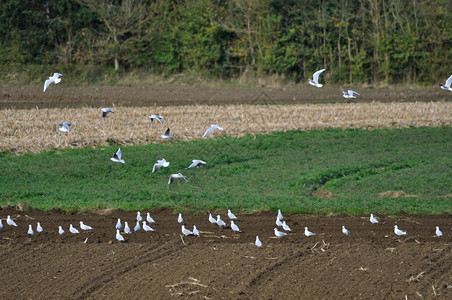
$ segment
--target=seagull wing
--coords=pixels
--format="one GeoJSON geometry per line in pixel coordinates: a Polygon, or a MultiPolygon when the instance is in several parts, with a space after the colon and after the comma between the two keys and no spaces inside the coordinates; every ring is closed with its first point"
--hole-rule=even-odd
{"type": "Polygon", "coordinates": [[[170,175],[169,179],[168,184],[171,184],[173,181],[174,180],[174,176],[172,175],[170,175]]]}
{"type": "Polygon", "coordinates": [[[159,162],[157,163],[155,163],[152,170],[152,173],[154,173],[163,165],[159,162]]]}
{"type": "Polygon", "coordinates": [[[360,94],[352,90],[348,90],[348,94],[351,96],[353,96],[353,94],[355,94],[360,95],[360,94]]]}
{"type": "Polygon", "coordinates": [[[117,156],[120,161],[122,156],[122,151],[120,147],[116,153],[116,157],[117,156]]]}
{"type": "Polygon", "coordinates": [[[318,71],[313,74],[313,81],[317,83],[318,83],[318,79],[321,73],[325,71],[327,69],[322,69],[318,71]]]}
{"type": "Polygon", "coordinates": [[[211,127],[212,128],[207,129],[203,136],[201,137],[203,138],[210,134],[214,129],[215,131],[215,129],[211,127]]]}
{"type": "Polygon", "coordinates": [[[47,92],[46,91],[49,86],[54,80],[50,77],[50,78],[45,81],[43,92],[47,92]]]}
{"type": "Polygon", "coordinates": [[[446,81],[445,86],[449,88],[451,87],[452,81],[452,74],[446,81]]]}

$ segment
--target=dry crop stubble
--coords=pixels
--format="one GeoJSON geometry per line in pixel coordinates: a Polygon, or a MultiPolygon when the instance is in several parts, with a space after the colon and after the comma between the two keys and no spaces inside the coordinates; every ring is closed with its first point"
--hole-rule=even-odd
{"type": "Polygon", "coordinates": [[[420,127],[425,126],[450,126],[452,122],[452,102],[431,102],[385,103],[374,102],[366,103],[313,104],[295,105],[218,105],[131,107],[112,107],[116,112],[103,119],[100,108],[79,108],[12,110],[8,109],[0,111],[0,151],[8,150],[16,153],[27,152],[38,152],[51,149],[102,146],[112,143],[119,145],[133,145],[164,142],[159,136],[169,127],[175,139],[185,141],[200,139],[204,132],[213,124],[223,127],[225,131],[216,131],[207,137],[208,139],[225,135],[239,137],[248,134],[262,134],[295,129],[308,130],[327,128],[363,128],[367,129],[420,127]],[[71,122],[71,134],[64,134],[58,131],[58,122],[71,122]],[[150,113],[164,116],[163,125],[155,121],[151,123],[148,117],[150,113]]]}

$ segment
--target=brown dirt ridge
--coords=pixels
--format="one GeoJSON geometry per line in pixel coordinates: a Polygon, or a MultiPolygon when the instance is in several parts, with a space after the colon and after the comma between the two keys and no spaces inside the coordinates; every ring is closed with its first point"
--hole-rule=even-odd
{"type": "MultiPolygon", "coordinates": [[[[2,268],[0,298],[61,299],[96,299],[100,298],[159,299],[179,298],[202,299],[386,299],[452,299],[452,215],[377,215],[381,223],[370,224],[368,215],[355,216],[285,215],[285,219],[292,230],[286,238],[274,238],[275,212],[262,212],[251,214],[236,213],[239,219],[235,222],[243,232],[235,235],[230,229],[209,225],[207,214],[191,215],[183,214],[185,225],[191,229],[195,224],[201,233],[201,237],[181,237],[181,228],[177,221],[177,215],[168,209],[162,208],[149,211],[157,223],[152,225],[156,232],[140,232],[125,236],[127,243],[120,243],[115,240],[115,225],[118,217],[134,226],[137,213],[118,210],[72,213],[56,209],[45,212],[34,210],[21,211],[13,207],[0,208],[4,228],[0,230],[0,260],[2,268]],[[69,223],[79,228],[79,220],[95,228],[91,231],[74,234],[69,233],[69,223]],[[35,228],[38,220],[45,230],[30,237],[27,233],[29,223],[35,228]],[[398,237],[392,232],[395,224],[409,233],[404,237],[398,237]],[[19,226],[15,227],[7,226],[5,220],[9,214],[19,226]],[[260,250],[253,243],[257,234],[265,246],[260,250]],[[439,226],[444,233],[444,237],[434,237],[435,226],[439,226]],[[311,237],[303,236],[304,226],[318,235],[311,237]],[[345,236],[340,232],[343,224],[351,231],[350,236],[345,236]],[[60,224],[66,232],[62,235],[56,233],[60,224]]],[[[213,211],[213,215],[220,214],[225,221],[229,222],[225,211],[213,211]]]]}

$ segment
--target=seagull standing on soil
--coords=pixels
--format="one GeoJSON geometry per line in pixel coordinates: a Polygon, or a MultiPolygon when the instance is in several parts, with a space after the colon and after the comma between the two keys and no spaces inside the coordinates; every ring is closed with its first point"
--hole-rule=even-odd
{"type": "Polygon", "coordinates": [[[62,227],[63,226],[59,226],[59,231],[57,232],[61,235],[65,232],[62,227]]]}
{"type": "Polygon", "coordinates": [[[349,230],[344,227],[346,226],[342,226],[342,232],[343,234],[348,235],[350,234],[349,230]]]}
{"type": "Polygon", "coordinates": [[[29,228],[27,233],[30,235],[34,235],[34,232],[32,228],[32,226],[30,223],[29,228]]]}
{"type": "Polygon", "coordinates": [[[187,183],[188,181],[186,177],[187,176],[185,176],[180,173],[176,173],[178,174],[171,174],[169,178],[168,184],[170,184],[176,179],[181,178],[185,180],[187,183]]]}
{"type": "Polygon", "coordinates": [[[198,236],[200,236],[200,233],[195,224],[193,227],[193,232],[192,230],[193,235],[198,236]]]}
{"type": "Polygon", "coordinates": [[[191,235],[193,235],[193,232],[187,229],[186,229],[184,225],[182,225],[182,234],[186,236],[191,235]]]}
{"type": "Polygon", "coordinates": [[[211,133],[216,130],[222,130],[224,129],[217,125],[210,125],[212,126],[208,129],[206,131],[202,137],[203,138],[204,138],[211,133]]]}
{"type": "Polygon", "coordinates": [[[71,123],[69,122],[60,122],[57,124],[61,127],[59,127],[59,131],[64,132],[62,133],[67,133],[71,134],[70,129],[69,131],[69,126],[71,126],[71,123]]]}
{"type": "Polygon", "coordinates": [[[167,167],[169,166],[169,162],[167,162],[163,157],[161,160],[157,160],[157,163],[154,164],[152,171],[152,173],[155,173],[159,168],[163,167],[167,167]]]}
{"type": "Polygon", "coordinates": [[[313,75],[313,79],[309,79],[309,84],[315,86],[319,88],[323,87],[323,84],[318,83],[318,81],[320,74],[326,70],[327,69],[320,69],[322,70],[316,71],[313,75]]]}
{"type": "Polygon", "coordinates": [[[447,90],[452,92],[451,83],[452,85],[452,74],[446,81],[445,85],[440,84],[438,85],[442,88],[441,89],[447,90]]]}
{"type": "Polygon", "coordinates": [[[119,217],[115,227],[117,230],[120,230],[122,227],[121,221],[119,217]]]}
{"type": "Polygon", "coordinates": [[[342,91],[344,99],[345,98],[356,98],[356,96],[354,96],[354,94],[359,95],[360,95],[360,94],[352,90],[347,90],[349,91],[342,91]]]}
{"type": "Polygon", "coordinates": [[[239,228],[234,222],[235,221],[231,220],[231,229],[235,232],[233,233],[238,232],[240,233],[241,232],[239,228]]]}
{"type": "Polygon", "coordinates": [[[216,219],[212,217],[212,215],[213,214],[209,213],[209,218],[208,219],[211,224],[212,225],[217,223],[216,219]]]}
{"type": "Polygon", "coordinates": [[[94,228],[83,223],[83,221],[80,221],[80,227],[81,229],[86,231],[87,230],[91,230],[94,228]]]}
{"type": "Polygon", "coordinates": [[[317,235],[314,233],[309,231],[308,228],[309,227],[305,227],[304,235],[307,236],[307,237],[317,235]]]}
{"type": "Polygon", "coordinates": [[[118,229],[117,228],[116,235],[116,239],[121,242],[125,242],[125,241],[124,237],[120,234],[120,230],[118,229]]]}
{"type": "Polygon", "coordinates": [[[194,159],[196,160],[192,160],[192,164],[188,167],[186,168],[189,169],[194,167],[199,168],[199,166],[207,164],[206,163],[205,161],[194,159]]]}
{"type": "Polygon", "coordinates": [[[122,151],[120,147],[115,154],[114,152],[112,159],[111,157],[110,160],[114,162],[118,162],[123,164],[126,162],[121,158],[122,156],[122,151]]]}
{"type": "Polygon", "coordinates": [[[277,226],[283,226],[283,224],[279,218],[277,216],[276,221],[277,222],[275,222],[277,226]]]}
{"type": "Polygon", "coordinates": [[[40,223],[41,222],[37,222],[37,226],[36,231],[39,233],[43,232],[43,229],[40,223]]]}
{"type": "Polygon", "coordinates": [[[75,227],[74,228],[72,224],[70,224],[70,232],[74,234],[78,234],[79,232],[75,227]]]}
{"type": "Polygon", "coordinates": [[[139,222],[141,222],[143,219],[141,215],[140,211],[137,211],[136,221],[137,220],[139,222]]]}
{"type": "Polygon", "coordinates": [[[229,208],[227,214],[229,219],[234,220],[238,219],[237,218],[231,211],[229,208]]]}
{"type": "Polygon", "coordinates": [[[286,223],[286,221],[283,221],[282,226],[285,231],[291,231],[291,229],[286,223]]]}
{"type": "Polygon", "coordinates": [[[3,227],[2,220],[0,218],[0,229],[4,228],[3,227]]]}
{"type": "Polygon", "coordinates": [[[375,218],[373,214],[370,214],[370,222],[374,224],[378,223],[379,221],[375,218]]]}
{"type": "Polygon", "coordinates": [[[407,234],[408,233],[404,231],[399,229],[397,225],[394,225],[394,233],[399,236],[404,235],[405,235],[407,234]]]}
{"type": "Polygon", "coordinates": [[[144,231],[148,232],[151,231],[156,231],[148,225],[147,226],[146,221],[144,221],[142,222],[144,231]]]}
{"type": "Polygon", "coordinates": [[[283,237],[287,235],[287,233],[279,231],[277,228],[274,228],[274,232],[275,236],[281,238],[279,237],[283,237]]]}
{"type": "Polygon", "coordinates": [[[259,236],[256,236],[255,245],[260,248],[262,247],[262,243],[259,238],[259,236]]]}
{"type": "Polygon", "coordinates": [[[102,117],[104,118],[110,113],[114,113],[114,111],[112,109],[108,108],[103,108],[101,109],[102,111],[102,117]]]}
{"type": "Polygon", "coordinates": [[[146,219],[148,223],[155,223],[155,220],[151,217],[149,212],[147,212],[146,219]]]}
{"type": "Polygon", "coordinates": [[[138,220],[134,228],[134,232],[139,231],[141,228],[138,220]]]}
{"type": "Polygon", "coordinates": [[[132,232],[129,226],[127,221],[126,220],[124,228],[124,232],[127,234],[131,234],[132,232]]]}
{"type": "Polygon", "coordinates": [[[170,135],[170,128],[167,128],[167,129],[164,134],[163,133],[160,137],[163,139],[169,139],[174,137],[170,135]]]}
{"type": "Polygon", "coordinates": [[[277,219],[282,220],[283,220],[283,216],[280,209],[278,209],[277,219]]]}
{"type": "Polygon", "coordinates": [[[7,224],[11,226],[16,226],[16,227],[18,226],[11,218],[9,214],[7,217],[7,224]]]}
{"type": "Polygon", "coordinates": [[[439,226],[436,226],[436,230],[435,233],[437,237],[439,237],[443,235],[440,229],[439,230],[439,226]]]}
{"type": "Polygon", "coordinates": [[[63,75],[59,73],[54,73],[53,76],[49,77],[45,82],[43,92],[45,93],[51,83],[58,84],[61,80],[62,79],[58,77],[62,77],[63,75]]]}
{"type": "Polygon", "coordinates": [[[177,221],[179,224],[182,224],[183,222],[182,214],[180,213],[179,213],[177,221]]]}
{"type": "Polygon", "coordinates": [[[217,215],[217,219],[216,222],[219,227],[226,227],[226,223],[222,220],[221,219],[220,215],[217,215]]]}
{"type": "Polygon", "coordinates": [[[162,125],[163,121],[162,123],[163,116],[152,114],[148,117],[152,123],[154,119],[155,119],[161,123],[162,125]]]}

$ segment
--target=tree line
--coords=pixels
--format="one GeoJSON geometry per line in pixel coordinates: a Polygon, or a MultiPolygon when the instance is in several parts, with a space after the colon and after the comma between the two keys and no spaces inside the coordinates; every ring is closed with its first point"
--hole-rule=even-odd
{"type": "Polygon", "coordinates": [[[328,81],[337,83],[370,82],[428,84],[445,80],[452,72],[452,2],[448,0],[323,0],[86,0],[5,0],[0,3],[0,65],[12,68],[31,65],[78,66],[95,66],[122,71],[145,70],[159,74],[168,74],[188,72],[200,72],[215,78],[234,78],[247,73],[263,76],[278,74],[295,82],[310,77],[315,70],[325,67],[328,71],[328,81]]]}

